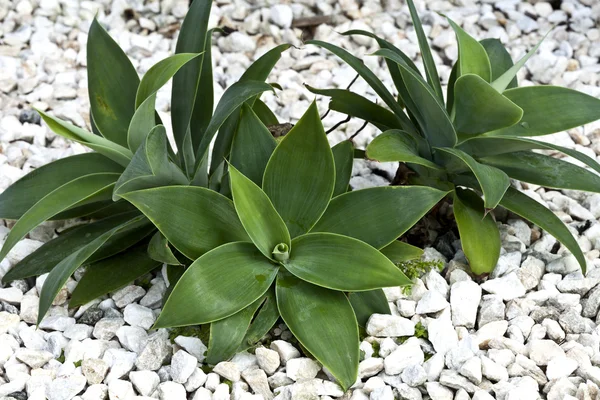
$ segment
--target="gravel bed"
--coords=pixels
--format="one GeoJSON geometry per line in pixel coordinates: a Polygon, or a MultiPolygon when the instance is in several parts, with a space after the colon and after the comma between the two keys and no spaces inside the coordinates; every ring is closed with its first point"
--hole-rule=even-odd
{"type": "MultiPolygon", "coordinates": [[[[600,399],[600,194],[548,190],[534,185],[522,185],[525,192],[557,213],[573,232],[588,260],[588,274],[583,277],[574,258],[551,236],[510,215],[501,216],[502,255],[494,272],[484,281],[472,281],[458,239],[451,234],[440,235],[425,252],[424,261],[442,260],[443,271],[431,270],[417,280],[410,293],[397,288],[385,289],[394,315],[372,315],[360,346],[362,358],[357,383],[345,394],[317,362],[303,354],[284,325],[276,326],[260,347],[210,368],[203,362],[207,344],[188,330],[149,330],[161,308],[161,299],[169,284],[163,271],[77,309],[68,309],[67,302],[82,272],[78,271],[59,294],[45,320],[36,328],[39,291],[46,276],[0,288],[0,399],[76,400],[154,398],[166,400],[285,400],[332,399],[373,400],[600,399]]],[[[31,170],[57,159],[87,151],[82,145],[66,141],[42,126],[33,106],[84,127],[89,123],[86,72],[86,32],[95,14],[130,57],[140,74],[173,51],[177,29],[187,10],[188,0],[0,0],[0,192],[31,170]]],[[[212,25],[228,26],[236,31],[214,40],[213,55],[216,98],[239,77],[252,61],[278,43],[289,42],[297,46],[286,52],[268,81],[280,83],[282,91],[264,97],[282,121],[295,122],[315,97],[303,86],[346,87],[355,73],[337,59],[312,46],[302,46],[302,40],[312,37],[332,42],[363,56],[375,50],[373,39],[343,37],[337,33],[350,29],[365,29],[387,38],[420,63],[417,42],[406,5],[398,0],[303,0],[289,4],[260,1],[218,0],[213,7],[212,25]],[[314,17],[327,16],[327,24],[296,28],[314,17]]],[[[446,13],[476,38],[498,37],[506,43],[514,59],[519,58],[551,28],[557,25],[520,75],[521,85],[548,84],[568,86],[600,98],[600,1],[517,1],[426,0],[417,2],[444,82],[458,53],[454,35],[439,13],[446,13]]],[[[596,158],[600,152],[600,122],[543,138],[596,158]]],[[[0,264],[0,277],[25,256],[73,222],[51,222],[34,229],[0,264]]],[[[389,184],[397,165],[355,161],[351,185],[355,188],[389,184]]],[[[332,144],[353,135],[363,123],[354,119],[330,134],[332,144]]],[[[168,120],[170,89],[169,84],[158,93],[157,110],[168,120]]],[[[393,87],[384,66],[374,57],[362,57],[370,68],[379,71],[388,87],[393,87]]],[[[354,143],[361,149],[377,132],[369,126],[357,135],[354,143]]],[[[352,88],[374,99],[375,94],[359,79],[352,88]]],[[[332,111],[323,122],[329,128],[345,117],[332,111]]],[[[0,221],[0,244],[14,222],[0,221]]],[[[319,98],[319,107],[324,113],[328,102],[319,98]]],[[[435,225],[428,234],[436,237],[435,225]]]]}

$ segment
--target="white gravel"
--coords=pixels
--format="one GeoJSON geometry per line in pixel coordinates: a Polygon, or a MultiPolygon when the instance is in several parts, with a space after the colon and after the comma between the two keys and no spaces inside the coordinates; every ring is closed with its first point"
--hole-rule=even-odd
{"type": "MultiPolygon", "coordinates": [[[[301,353],[283,324],[275,328],[265,346],[203,371],[206,343],[195,337],[179,336],[171,341],[166,330],[148,331],[160,310],[162,296],[168,285],[160,275],[152,278],[150,289],[132,285],[78,309],[68,310],[66,303],[78,280],[70,279],[44,320],[36,330],[38,296],[44,276],[31,285],[22,280],[0,290],[0,399],[78,400],[148,398],[183,400],[285,400],[342,398],[356,400],[595,399],[600,394],[600,222],[600,195],[552,190],[524,184],[522,190],[554,211],[574,232],[588,260],[588,275],[583,277],[575,260],[552,237],[515,218],[501,225],[503,249],[497,268],[485,283],[472,282],[459,242],[440,238],[433,248],[426,249],[424,260],[440,259],[444,264],[443,274],[433,271],[418,279],[411,293],[386,288],[393,316],[372,315],[360,347],[362,356],[357,383],[345,394],[320,365],[301,353]],[[411,337],[418,323],[427,330],[428,338],[411,337]]],[[[28,172],[53,160],[86,151],[83,146],[61,139],[40,124],[31,107],[47,110],[82,127],[88,124],[88,111],[85,46],[90,21],[96,13],[142,73],[174,50],[173,35],[186,11],[188,0],[98,0],[0,0],[0,192],[28,172]]],[[[365,37],[349,38],[336,34],[349,29],[368,29],[391,41],[420,63],[418,45],[405,4],[397,0],[305,0],[288,4],[260,1],[221,0],[213,7],[211,26],[225,25],[238,31],[214,41],[213,54],[216,98],[241,75],[250,62],[278,43],[289,42],[298,47],[286,52],[268,80],[281,84],[283,91],[263,98],[283,121],[297,121],[314,97],[303,85],[346,87],[355,73],[333,56],[301,42],[309,36],[333,42],[362,57],[374,50],[374,41],[365,37]],[[291,26],[310,16],[332,16],[330,23],[303,30],[291,26]]],[[[429,0],[417,2],[444,81],[458,52],[453,34],[439,12],[447,14],[477,38],[497,37],[506,43],[514,59],[520,57],[553,26],[558,24],[520,75],[521,85],[550,84],[569,86],[600,98],[600,3],[595,0],[565,0],[556,8],[546,1],[462,1],[429,0]]],[[[583,152],[595,159],[600,152],[600,122],[544,138],[554,143],[583,152]]],[[[53,235],[65,223],[53,221],[33,230],[0,264],[0,276],[53,235]]],[[[397,165],[355,161],[351,185],[355,188],[388,184],[397,165]]],[[[333,144],[355,133],[363,123],[354,119],[329,135],[333,144]]],[[[392,88],[392,83],[383,66],[374,56],[362,58],[392,88]]],[[[169,112],[169,84],[158,93],[157,108],[163,116],[169,112]]],[[[354,139],[361,148],[377,133],[369,126],[354,139]]],[[[352,88],[374,99],[373,91],[360,79],[352,88]]],[[[323,122],[329,128],[344,117],[332,112],[323,122]]],[[[1,244],[12,221],[0,225],[1,244]]],[[[317,99],[321,112],[325,112],[327,99],[317,99]]]]}

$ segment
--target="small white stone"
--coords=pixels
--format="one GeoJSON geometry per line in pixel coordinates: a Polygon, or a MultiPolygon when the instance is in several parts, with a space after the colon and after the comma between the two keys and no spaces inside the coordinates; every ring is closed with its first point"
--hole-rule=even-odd
{"type": "Polygon", "coordinates": [[[126,381],[124,380],[116,379],[111,381],[108,385],[108,393],[110,399],[129,399],[134,397],[135,395],[131,382],[126,381]]]}
{"type": "Polygon", "coordinates": [[[385,386],[377,388],[371,392],[370,396],[370,400],[394,400],[395,398],[391,387],[389,386],[385,386]]]}
{"type": "Polygon", "coordinates": [[[75,319],[70,317],[62,316],[56,315],[58,316],[53,316],[45,317],[39,325],[39,328],[49,330],[53,330],[63,332],[69,327],[76,324],[75,319]]]}
{"type": "Polygon", "coordinates": [[[286,370],[287,376],[291,379],[295,381],[305,379],[310,379],[315,378],[317,374],[321,369],[319,365],[316,362],[309,358],[296,358],[288,360],[286,364],[286,370]]]}
{"type": "Polygon", "coordinates": [[[94,327],[93,332],[93,336],[98,339],[103,340],[110,340],[115,336],[117,331],[120,327],[124,325],[124,320],[121,318],[103,318],[98,321],[94,327]]]}
{"type": "Polygon", "coordinates": [[[546,371],[546,375],[549,380],[553,380],[558,379],[565,377],[569,377],[578,367],[577,361],[573,359],[566,356],[558,356],[551,359],[548,363],[546,371]]]}
{"type": "Polygon", "coordinates": [[[449,311],[445,310],[437,319],[428,319],[427,322],[428,339],[432,344],[436,352],[444,355],[449,350],[457,346],[458,344],[458,336],[452,323],[449,311]]]}
{"type": "Polygon", "coordinates": [[[45,365],[49,360],[53,359],[52,353],[45,351],[35,350],[23,348],[19,348],[15,353],[15,357],[20,361],[26,364],[32,368],[39,368],[45,365]]]}
{"type": "Polygon", "coordinates": [[[445,308],[449,305],[445,298],[438,292],[432,290],[428,290],[421,298],[417,303],[416,312],[418,314],[426,314],[435,313],[440,311],[445,308]]]}
{"type": "Polygon", "coordinates": [[[256,368],[254,369],[247,369],[242,372],[242,376],[248,384],[254,393],[261,396],[265,399],[272,399],[273,397],[267,376],[265,372],[260,369],[256,368]]]}
{"type": "Polygon", "coordinates": [[[81,375],[71,375],[69,376],[60,376],[53,380],[48,386],[46,393],[48,400],[59,400],[72,399],[76,395],[83,390],[87,382],[85,377],[81,375]]]}
{"type": "Polygon", "coordinates": [[[81,341],[91,336],[93,329],[91,326],[83,324],[76,324],[69,327],[64,331],[63,335],[69,339],[81,341]]]}
{"type": "Polygon", "coordinates": [[[271,14],[271,21],[275,24],[282,28],[290,28],[292,24],[293,18],[293,13],[292,9],[289,5],[285,4],[278,4],[272,6],[270,10],[271,14]]]}
{"type": "Polygon", "coordinates": [[[14,287],[10,287],[8,288],[0,288],[0,301],[4,301],[10,304],[16,305],[20,304],[23,297],[23,293],[18,288],[14,287]]]}
{"type": "Polygon", "coordinates": [[[108,396],[108,386],[104,384],[96,384],[88,387],[82,396],[81,395],[82,400],[105,400],[108,396]]]}
{"type": "Polygon", "coordinates": [[[205,354],[207,350],[207,348],[199,338],[193,337],[179,336],[174,339],[175,343],[184,349],[198,360],[198,362],[202,362],[205,358],[205,354]]]}
{"type": "Polygon", "coordinates": [[[294,346],[289,343],[282,340],[275,340],[270,344],[271,349],[277,351],[280,357],[282,365],[287,365],[288,360],[300,357],[300,353],[294,346]]]}
{"type": "Polygon", "coordinates": [[[200,387],[206,382],[207,376],[200,368],[196,368],[192,374],[188,379],[184,385],[187,392],[192,392],[196,390],[200,387]]]}
{"type": "Polygon", "coordinates": [[[409,340],[401,345],[391,354],[385,358],[384,363],[385,373],[389,375],[399,375],[407,366],[418,364],[423,364],[424,360],[424,354],[418,342],[409,340]]]}
{"type": "Polygon", "coordinates": [[[122,308],[141,299],[145,295],[146,291],[142,287],[134,285],[129,285],[119,290],[112,295],[112,299],[114,300],[115,304],[118,308],[122,308]]]}
{"type": "Polygon", "coordinates": [[[213,371],[229,381],[236,382],[240,380],[240,372],[238,367],[235,363],[231,362],[219,362],[213,369],[213,371]]]}
{"type": "Polygon", "coordinates": [[[255,356],[256,354],[258,364],[262,370],[263,370],[268,374],[266,375],[271,375],[276,372],[280,365],[280,359],[279,355],[276,351],[262,347],[258,347],[255,351],[255,356]]]}
{"type": "Polygon", "coordinates": [[[556,357],[564,357],[565,353],[563,349],[557,344],[553,341],[549,340],[535,340],[528,343],[526,347],[529,358],[534,361],[538,365],[546,366],[548,362],[556,357]]]}
{"type": "Polygon", "coordinates": [[[359,364],[358,375],[361,379],[370,377],[375,375],[382,371],[384,367],[384,359],[376,357],[371,357],[360,362],[359,364]]]}
{"type": "Polygon", "coordinates": [[[156,389],[160,381],[159,377],[157,373],[153,371],[143,370],[145,371],[133,371],[129,373],[129,378],[132,383],[137,391],[143,396],[150,396],[156,389]]]}
{"type": "Polygon", "coordinates": [[[418,364],[414,364],[416,365],[411,365],[407,367],[402,371],[401,376],[402,381],[412,387],[416,387],[424,384],[427,380],[427,374],[423,367],[418,364]]]}
{"type": "Polygon", "coordinates": [[[450,290],[450,301],[452,312],[452,321],[454,326],[464,326],[468,328],[474,327],[476,320],[478,307],[481,300],[481,289],[478,284],[472,281],[461,281],[453,284],[450,290]]]}
{"type": "Polygon", "coordinates": [[[132,326],[137,326],[146,329],[150,329],[155,322],[156,318],[152,310],[146,307],[142,306],[138,304],[130,304],[125,307],[123,314],[125,322],[132,326]]]}
{"type": "Polygon", "coordinates": [[[0,334],[4,334],[10,330],[16,328],[19,324],[20,320],[18,315],[12,314],[1,310],[0,315],[0,334]]]}
{"type": "Polygon", "coordinates": [[[81,364],[82,373],[86,378],[89,385],[97,384],[102,383],[108,371],[109,365],[101,359],[89,358],[83,360],[81,364]]]}
{"type": "Polygon", "coordinates": [[[195,392],[193,399],[192,397],[192,400],[212,400],[213,396],[211,391],[205,388],[201,387],[195,392]]]}
{"type": "Polygon", "coordinates": [[[478,385],[482,382],[482,364],[480,358],[476,357],[472,357],[463,364],[459,369],[459,373],[478,385]]]}
{"type": "Polygon", "coordinates": [[[414,335],[414,331],[415,323],[412,321],[403,317],[385,314],[374,314],[368,319],[366,330],[368,335],[379,337],[391,337],[410,336],[414,335]]]}
{"type": "Polygon", "coordinates": [[[428,382],[426,385],[427,394],[428,393],[432,400],[453,400],[454,398],[453,392],[451,390],[437,382],[428,382]]]}
{"type": "Polygon", "coordinates": [[[135,326],[121,326],[116,332],[117,337],[122,346],[128,350],[132,351],[136,353],[140,353],[146,345],[148,340],[148,335],[145,329],[135,326]]]}
{"type": "MultiPolygon", "coordinates": [[[[192,356],[188,353],[183,350],[179,350],[172,358],[171,363],[171,376],[174,382],[179,383],[185,383],[195,370],[198,363],[196,358],[192,356]]],[[[221,363],[214,367],[214,372],[219,373],[217,369],[221,363]]]]}
{"type": "Polygon", "coordinates": [[[159,384],[157,389],[158,395],[160,400],[184,400],[188,397],[185,388],[181,384],[173,382],[164,382],[159,384]]]}
{"type": "Polygon", "coordinates": [[[480,285],[482,289],[489,293],[496,294],[502,297],[504,301],[512,300],[524,296],[526,292],[526,289],[515,272],[513,272],[503,277],[489,280],[480,285]]]}

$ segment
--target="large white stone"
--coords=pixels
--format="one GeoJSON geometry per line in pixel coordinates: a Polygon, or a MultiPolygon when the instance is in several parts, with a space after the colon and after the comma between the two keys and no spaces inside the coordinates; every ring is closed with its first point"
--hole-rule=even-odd
{"type": "Polygon", "coordinates": [[[399,316],[384,314],[374,314],[368,319],[366,330],[368,335],[379,337],[391,337],[410,336],[414,335],[414,331],[415,323],[408,319],[399,316]]]}
{"type": "Polygon", "coordinates": [[[452,284],[450,291],[450,301],[452,313],[452,321],[455,326],[464,326],[468,328],[474,328],[477,316],[477,311],[481,298],[482,291],[480,286],[476,283],[472,281],[460,281],[452,284]]]}

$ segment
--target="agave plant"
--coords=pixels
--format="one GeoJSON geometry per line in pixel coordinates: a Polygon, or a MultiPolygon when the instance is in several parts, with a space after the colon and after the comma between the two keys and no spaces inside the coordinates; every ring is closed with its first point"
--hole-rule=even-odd
{"type": "Polygon", "coordinates": [[[517,87],[517,72],[536,51],[539,44],[514,64],[509,54],[498,39],[475,40],[448,17],[458,42],[458,60],[453,66],[445,99],[429,45],[412,0],[407,0],[420,46],[425,72],[424,78],[411,59],[392,44],[368,32],[355,30],[344,35],[363,35],[375,39],[380,48],[373,54],[385,60],[398,94],[397,99],[375,74],[358,58],[332,44],[314,40],[308,42],[324,48],[338,56],[358,73],[371,87],[389,108],[382,107],[349,90],[308,88],[314,92],[331,97],[330,108],[371,123],[383,132],[367,146],[366,157],[378,161],[400,161],[410,170],[408,184],[429,186],[451,191],[455,217],[464,252],[475,275],[489,273],[496,265],[500,251],[500,237],[491,211],[500,205],[541,227],[559,240],[576,258],[585,274],[586,262],[584,255],[567,227],[548,209],[510,185],[510,178],[547,187],[600,192],[600,177],[594,172],[565,161],[532,151],[538,149],[551,150],[566,154],[600,173],[600,165],[593,159],[577,151],[529,138],[563,131],[600,119],[600,100],[574,90],[552,86],[517,87]]]}
{"type": "MultiPolygon", "coordinates": [[[[343,163],[337,163],[326,137],[315,103],[278,144],[250,106],[243,105],[227,168],[233,201],[215,191],[201,187],[180,186],[162,187],[133,191],[122,195],[150,218],[176,249],[194,261],[176,283],[156,323],[155,328],[205,324],[211,324],[207,361],[217,363],[254,344],[269,330],[280,316],[305,349],[326,366],[344,388],[351,386],[357,378],[359,337],[357,321],[363,326],[372,312],[390,312],[381,287],[407,285],[411,283],[395,263],[418,256],[420,250],[396,240],[448,192],[425,187],[383,187],[347,192],[350,175],[343,163]]],[[[336,149],[345,149],[352,159],[352,147],[343,144],[336,149]]]]}
{"type": "Polygon", "coordinates": [[[70,306],[80,305],[121,287],[164,263],[175,264],[191,264],[184,255],[172,252],[167,242],[151,221],[121,197],[128,191],[168,185],[189,185],[218,187],[223,171],[217,167],[229,152],[242,104],[247,100],[266,123],[276,123],[274,116],[258,96],[273,87],[264,81],[288,45],[278,46],[255,61],[237,82],[226,90],[213,113],[213,84],[211,54],[211,38],[213,31],[207,30],[211,1],[194,1],[183,23],[177,42],[176,54],[159,62],[147,71],[141,80],[128,58],[97,20],[92,21],[88,37],[87,56],[91,132],[39,111],[47,125],[57,134],[85,145],[94,151],[58,160],[33,171],[15,183],[0,195],[0,218],[17,220],[0,251],[0,261],[32,229],[46,220],[82,218],[92,222],[66,230],[15,265],[3,278],[4,283],[50,272],[40,295],[40,321],[48,310],[55,296],[72,273],[83,264],[89,266],[70,300],[70,306]],[[156,92],[173,77],[171,117],[175,147],[169,145],[165,129],[155,110],[156,92]],[[219,128],[220,132],[213,155],[217,165],[209,171],[207,160],[208,145],[219,128]]]}

